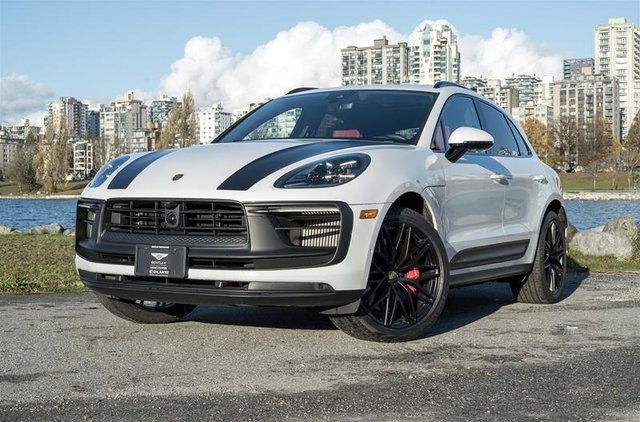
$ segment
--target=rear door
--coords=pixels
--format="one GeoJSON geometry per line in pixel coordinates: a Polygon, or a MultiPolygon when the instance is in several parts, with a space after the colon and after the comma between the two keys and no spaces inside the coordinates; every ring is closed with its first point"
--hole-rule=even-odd
{"type": "Polygon", "coordinates": [[[511,241],[522,239],[530,239],[533,232],[537,231],[537,224],[538,218],[533,218],[544,205],[540,187],[542,183],[549,182],[541,175],[537,175],[535,170],[539,168],[539,162],[529,150],[517,129],[504,112],[497,107],[481,100],[477,100],[477,105],[484,130],[490,133],[494,138],[494,146],[489,152],[503,169],[505,193],[505,199],[502,217],[505,236],[511,241]]]}

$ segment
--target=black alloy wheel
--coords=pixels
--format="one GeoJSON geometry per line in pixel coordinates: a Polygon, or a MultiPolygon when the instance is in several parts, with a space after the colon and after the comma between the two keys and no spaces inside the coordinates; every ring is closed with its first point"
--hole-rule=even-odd
{"type": "Polygon", "coordinates": [[[367,285],[361,298],[359,312],[355,315],[332,317],[333,322],[342,330],[355,337],[368,340],[389,342],[410,340],[423,336],[440,314],[445,304],[448,285],[448,270],[443,245],[437,232],[424,219],[421,215],[410,209],[393,208],[383,222],[374,249],[367,285]]]}
{"type": "Polygon", "coordinates": [[[559,234],[560,230],[558,226],[558,222],[555,220],[550,224],[545,236],[545,244],[544,249],[545,257],[544,266],[546,278],[549,284],[548,288],[552,293],[556,293],[563,285],[565,272],[565,252],[564,237],[559,234]]]}
{"type": "Polygon", "coordinates": [[[566,242],[565,233],[566,223],[554,211],[548,211],[545,217],[541,229],[534,262],[529,276],[510,279],[510,284],[513,294],[519,302],[543,304],[557,303],[560,299],[565,282],[566,266],[566,242]]]}

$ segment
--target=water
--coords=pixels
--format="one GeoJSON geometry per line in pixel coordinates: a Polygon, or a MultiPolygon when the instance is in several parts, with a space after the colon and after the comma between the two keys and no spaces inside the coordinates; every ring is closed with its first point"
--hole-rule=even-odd
{"type": "MultiPolygon", "coordinates": [[[[75,228],[75,209],[77,200],[73,199],[0,199],[0,225],[12,226],[18,230],[51,223],[58,223],[67,228],[75,228]]],[[[640,222],[640,201],[593,201],[573,200],[566,203],[569,221],[581,230],[598,226],[605,224],[610,218],[625,213],[630,213],[640,222]]]]}
{"type": "Polygon", "coordinates": [[[75,223],[76,199],[0,199],[0,225],[10,226],[20,230],[46,224],[57,223],[66,228],[75,228],[75,223]]]}
{"type": "Polygon", "coordinates": [[[583,230],[603,225],[609,220],[624,213],[630,214],[634,216],[636,220],[640,222],[640,201],[626,201],[622,200],[598,201],[576,200],[566,201],[566,209],[569,221],[579,230],[583,230]]]}

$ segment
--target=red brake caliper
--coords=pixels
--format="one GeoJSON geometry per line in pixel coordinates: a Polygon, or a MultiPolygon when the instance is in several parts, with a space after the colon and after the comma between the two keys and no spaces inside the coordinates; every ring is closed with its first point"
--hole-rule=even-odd
{"type": "MultiPolygon", "coordinates": [[[[420,276],[420,272],[419,268],[415,267],[410,269],[405,273],[405,278],[412,280],[418,280],[420,276]]],[[[410,284],[407,284],[406,287],[414,293],[417,292],[417,288],[410,284]]]]}

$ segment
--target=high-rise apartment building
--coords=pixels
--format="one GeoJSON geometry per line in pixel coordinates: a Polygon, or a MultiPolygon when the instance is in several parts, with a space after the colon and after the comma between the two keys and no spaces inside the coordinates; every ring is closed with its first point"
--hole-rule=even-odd
{"type": "Polygon", "coordinates": [[[82,176],[84,177],[89,176],[94,169],[94,144],[90,141],[78,141],[73,143],[73,165],[70,173],[77,176],[82,176]]]}
{"type": "Polygon", "coordinates": [[[89,110],[87,113],[87,130],[89,135],[89,139],[98,139],[100,135],[100,110],[89,110]]]}
{"type": "Polygon", "coordinates": [[[48,104],[49,111],[46,121],[47,126],[52,124],[54,132],[59,132],[64,123],[67,133],[70,138],[82,139],[87,131],[87,105],[72,97],[61,97],[60,100],[48,104]]]}
{"type": "Polygon", "coordinates": [[[166,95],[162,95],[161,98],[151,101],[148,107],[148,121],[155,124],[160,123],[158,124],[166,125],[169,113],[174,105],[180,107],[181,103],[177,101],[177,97],[170,97],[166,95]]]}
{"type": "Polygon", "coordinates": [[[574,77],[578,77],[582,75],[589,75],[595,73],[595,60],[592,58],[579,58],[575,59],[563,59],[563,79],[570,79],[574,77]]]}
{"type": "Polygon", "coordinates": [[[341,49],[342,65],[342,85],[399,84],[409,82],[409,46],[403,42],[391,46],[386,37],[374,41],[374,45],[367,47],[351,46],[341,49]]]}
{"type": "Polygon", "coordinates": [[[202,144],[208,143],[230,126],[232,122],[232,114],[225,111],[221,103],[217,103],[212,106],[200,108],[196,113],[197,130],[196,139],[202,144]]]}
{"type": "Polygon", "coordinates": [[[518,107],[519,101],[519,94],[517,88],[502,85],[501,81],[497,79],[491,79],[486,81],[486,86],[477,86],[477,92],[501,106],[506,112],[511,113],[514,107],[518,107]]]}
{"type": "Polygon", "coordinates": [[[514,88],[518,91],[519,97],[517,106],[535,106],[537,102],[536,90],[538,89],[538,86],[543,80],[534,75],[526,75],[522,74],[520,75],[513,75],[505,79],[506,86],[514,88]]]}
{"type": "Polygon", "coordinates": [[[601,75],[585,75],[581,77],[552,83],[553,115],[557,117],[564,115],[574,117],[579,128],[583,128],[587,125],[592,123],[597,116],[603,116],[609,121],[615,139],[620,140],[620,125],[619,87],[617,79],[601,75]]]}
{"type": "Polygon", "coordinates": [[[109,106],[103,107],[100,111],[100,131],[101,137],[105,139],[108,145],[108,157],[113,157],[128,152],[132,152],[134,148],[133,141],[134,130],[146,127],[147,113],[147,109],[141,100],[136,100],[133,92],[128,92],[125,98],[116,100],[109,106]]]}
{"type": "Polygon", "coordinates": [[[482,87],[486,87],[487,83],[487,79],[486,78],[471,76],[466,76],[462,78],[461,77],[460,84],[462,85],[473,90],[477,91],[478,88],[482,87]]]}
{"type": "Polygon", "coordinates": [[[619,139],[620,135],[625,136],[635,115],[639,111],[634,107],[633,96],[634,81],[640,79],[640,32],[637,25],[629,22],[624,18],[611,18],[606,25],[595,25],[595,73],[618,79],[620,93],[621,133],[615,137],[619,139]]]}
{"type": "Polygon", "coordinates": [[[412,83],[434,84],[439,81],[444,80],[456,82],[460,82],[460,54],[457,43],[457,37],[449,26],[444,24],[425,24],[424,27],[417,31],[411,47],[411,57],[410,78],[412,83]]]}
{"type": "Polygon", "coordinates": [[[0,171],[5,175],[9,170],[13,162],[19,146],[23,139],[10,136],[8,129],[4,127],[0,127],[0,171]]]}
{"type": "Polygon", "coordinates": [[[554,115],[552,106],[542,103],[537,105],[529,106],[524,105],[513,108],[511,113],[513,118],[521,125],[526,119],[533,118],[541,122],[547,127],[551,127],[553,124],[554,115]]]}

